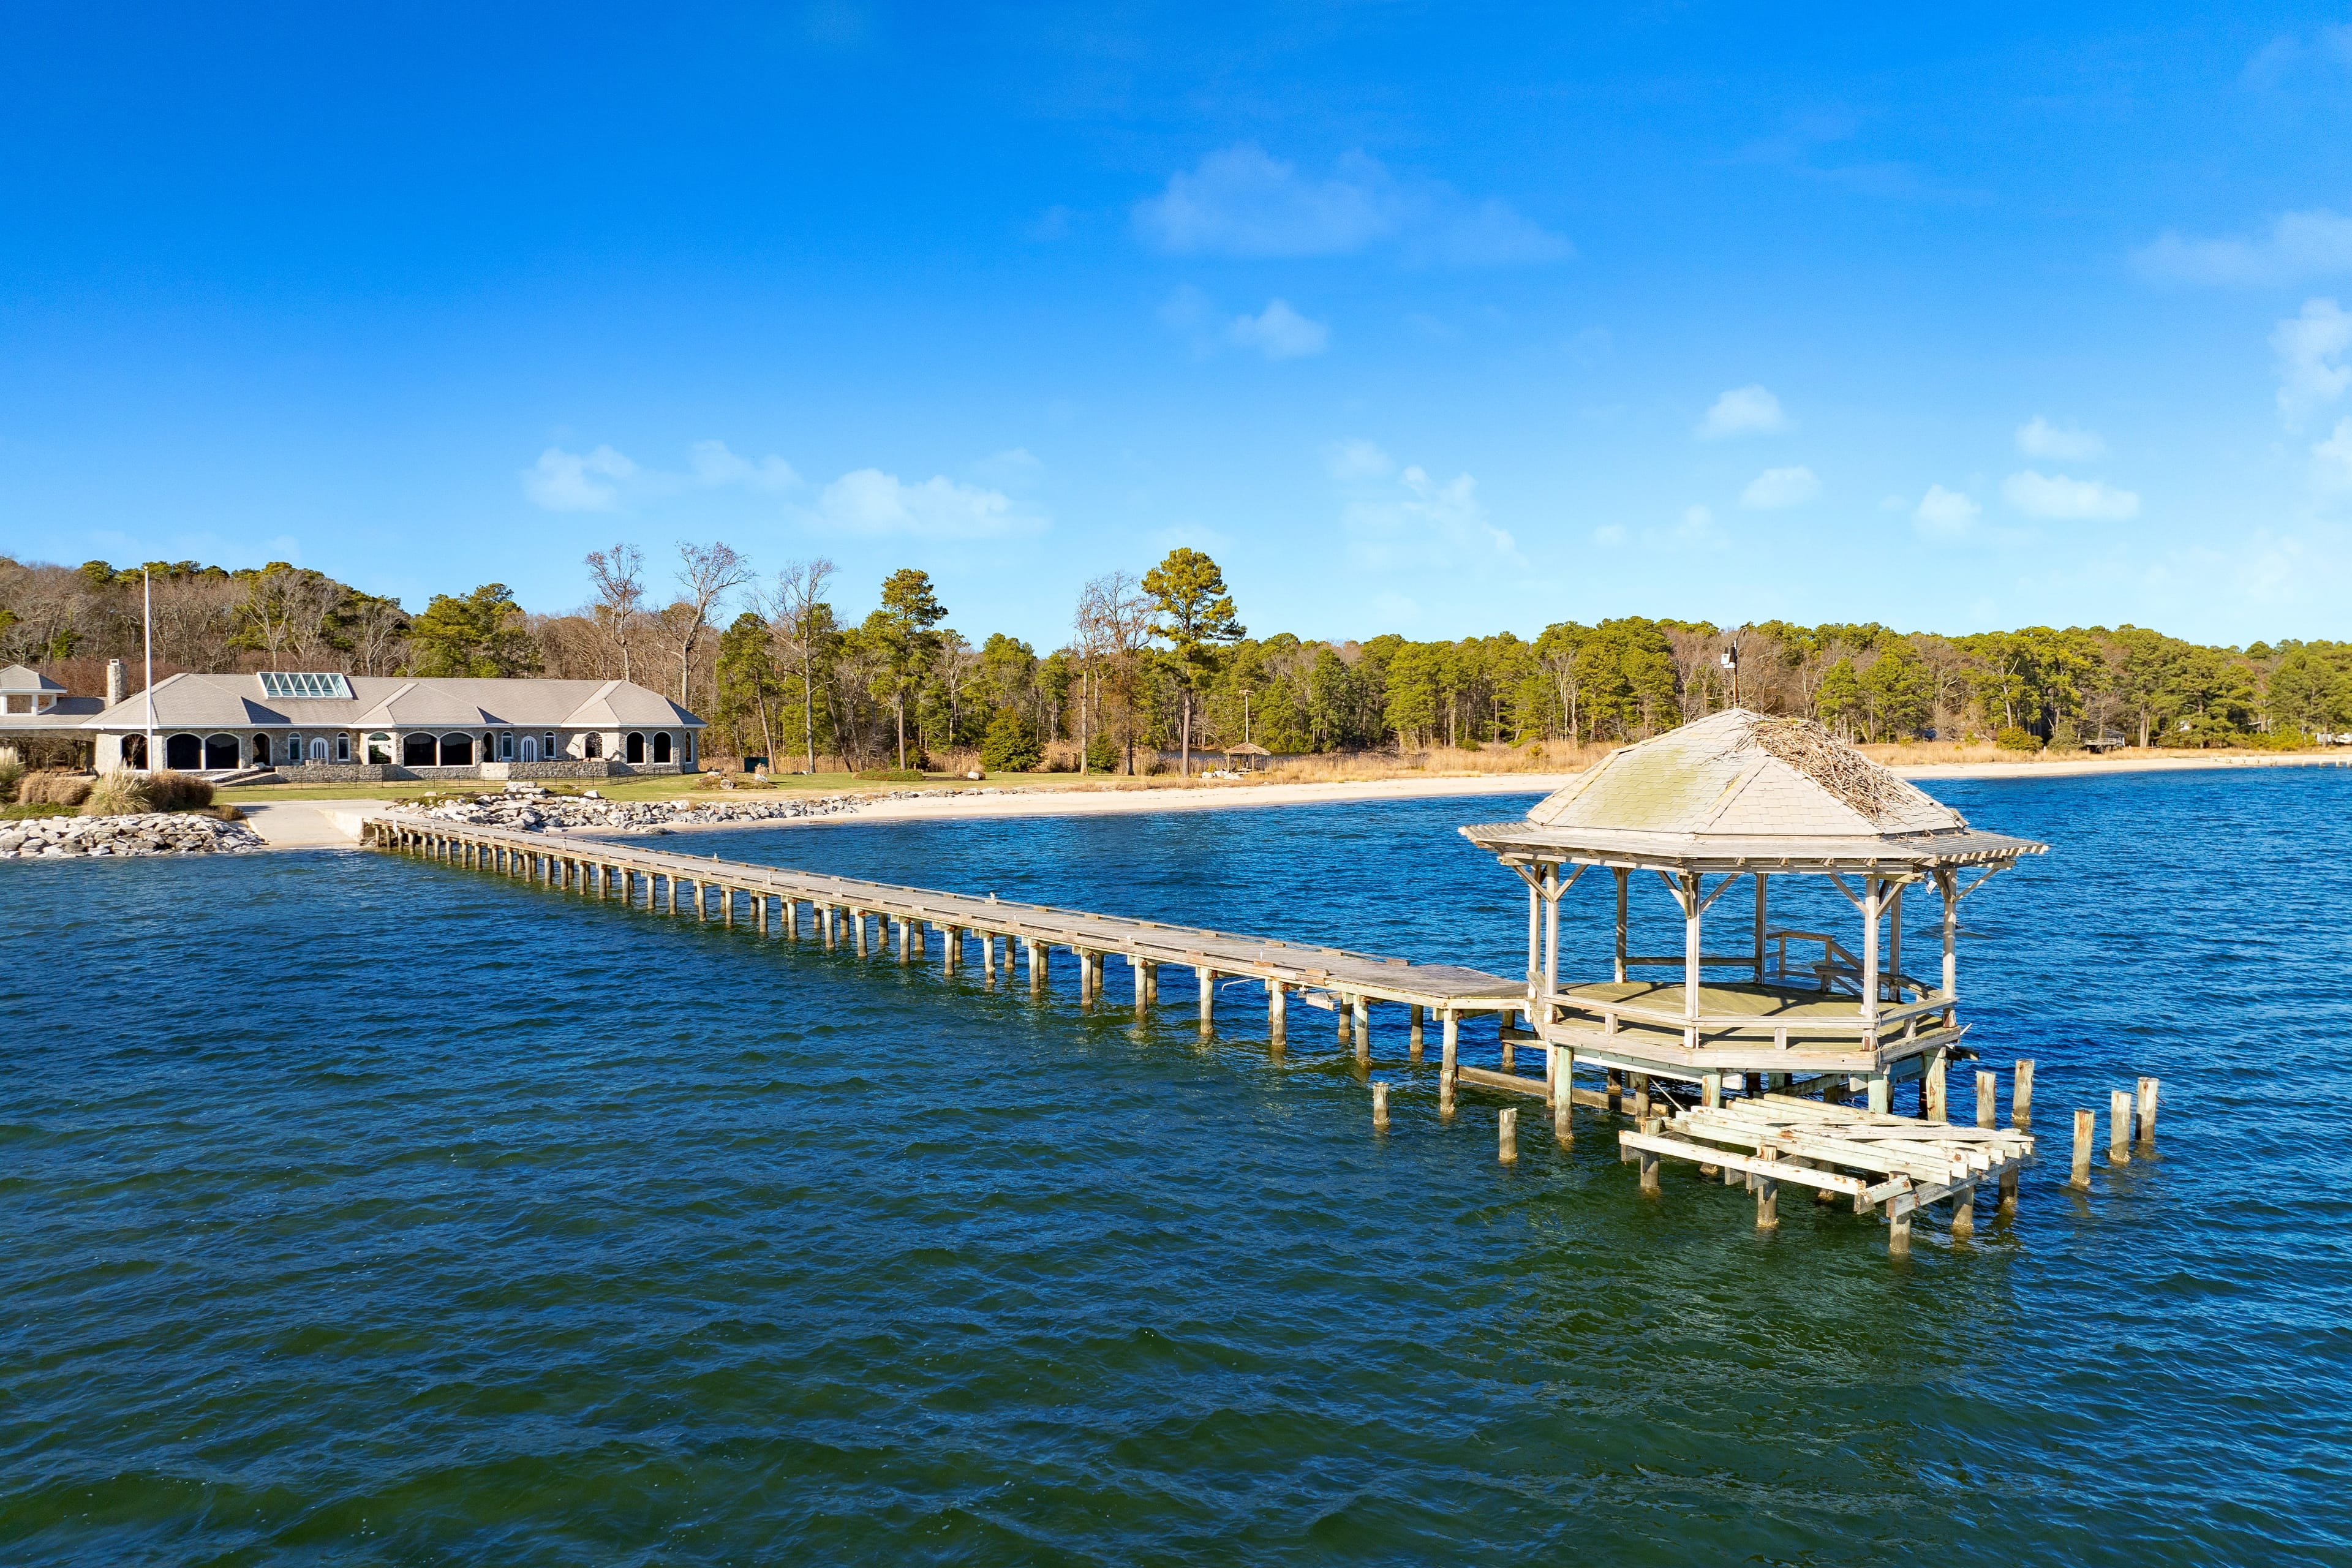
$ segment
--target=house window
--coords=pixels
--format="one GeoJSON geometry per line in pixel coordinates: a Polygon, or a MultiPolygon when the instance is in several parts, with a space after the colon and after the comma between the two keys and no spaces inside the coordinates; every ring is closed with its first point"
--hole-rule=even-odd
{"type": "Polygon", "coordinates": [[[428,734],[410,734],[404,737],[403,744],[403,765],[430,767],[436,765],[436,741],[435,736],[428,734]]]}
{"type": "Polygon", "coordinates": [[[551,731],[544,734],[541,744],[541,756],[552,760],[560,755],[556,733],[551,731]]]}
{"type": "Polygon", "coordinates": [[[169,769],[180,771],[195,771],[203,766],[203,742],[193,734],[174,734],[165,742],[166,764],[169,769]]]}
{"type": "Polygon", "coordinates": [[[340,734],[336,737],[335,749],[335,760],[340,763],[348,763],[352,758],[352,742],[349,734],[340,734]]]}
{"type": "Polygon", "coordinates": [[[325,763],[329,759],[329,747],[327,740],[323,737],[313,737],[310,743],[310,760],[315,763],[325,763]]]}
{"type": "Polygon", "coordinates": [[[625,760],[632,763],[643,763],[646,759],[646,746],[645,736],[639,732],[632,732],[627,736],[625,760]]]}
{"type": "Polygon", "coordinates": [[[589,759],[598,759],[603,755],[602,736],[600,732],[587,732],[583,739],[583,755],[589,759]]]}
{"type": "Polygon", "coordinates": [[[526,763],[532,763],[538,760],[538,751],[536,738],[526,734],[521,740],[520,760],[526,763]]]}
{"type": "Polygon", "coordinates": [[[515,737],[511,731],[499,733],[499,760],[512,762],[515,757],[515,737]]]}
{"type": "Polygon", "coordinates": [[[440,750],[440,766],[469,766],[475,763],[472,736],[461,733],[452,733],[442,736],[440,750]]]}
{"type": "Polygon", "coordinates": [[[673,753],[672,737],[667,732],[658,732],[654,736],[652,761],[656,763],[667,763],[672,761],[673,753]]]}

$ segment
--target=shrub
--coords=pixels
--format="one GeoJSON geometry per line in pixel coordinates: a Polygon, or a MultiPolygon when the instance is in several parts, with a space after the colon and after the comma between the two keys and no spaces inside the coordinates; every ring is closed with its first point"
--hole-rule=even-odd
{"type": "Polygon", "coordinates": [[[1108,773],[1117,772],[1122,760],[1121,749],[1111,736],[1106,733],[1097,732],[1089,739],[1086,750],[1087,762],[1088,770],[1095,773],[1108,773]]]}
{"type": "Polygon", "coordinates": [[[190,775],[162,770],[150,775],[147,782],[153,810],[165,812],[205,808],[214,804],[214,786],[210,782],[190,775]]]}
{"type": "Polygon", "coordinates": [[[1000,709],[987,729],[980,759],[984,769],[993,772],[1027,772],[1038,766],[1042,753],[1031,727],[1010,706],[1000,709]]]}
{"type": "Polygon", "coordinates": [[[144,814],[153,809],[152,795],[146,779],[141,773],[119,768],[100,774],[80,808],[81,814],[89,816],[114,816],[144,814]]]}
{"type": "Polygon", "coordinates": [[[21,804],[47,804],[78,808],[90,795],[93,780],[83,775],[58,771],[44,771],[26,773],[19,783],[16,797],[21,804]]]}
{"type": "Polygon", "coordinates": [[[2020,752],[2038,752],[2043,748],[2043,741],[2022,727],[2010,726],[2000,731],[1995,738],[1996,745],[2000,749],[2020,752]]]}
{"type": "Polygon", "coordinates": [[[26,773],[25,768],[11,748],[0,749],[0,803],[16,801],[19,785],[26,773]]]}

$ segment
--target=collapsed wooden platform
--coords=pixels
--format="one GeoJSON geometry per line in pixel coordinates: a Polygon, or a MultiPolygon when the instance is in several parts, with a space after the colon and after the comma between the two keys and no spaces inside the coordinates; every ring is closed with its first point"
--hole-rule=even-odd
{"type": "Polygon", "coordinates": [[[1756,1194],[1759,1227],[1778,1226],[1778,1187],[1783,1183],[1852,1200],[1856,1214],[1884,1211],[1890,1225],[1890,1250],[1908,1250],[1911,1214],[1924,1205],[1949,1199],[1953,1206],[1951,1234],[1964,1237],[1973,1230],[1975,1193],[1979,1184],[1996,1184],[2003,1210],[2014,1207],[2019,1173],[2033,1158],[2034,1140],[2021,1129],[1953,1125],[1778,1094],[1765,1094],[1646,1120],[1638,1130],[1620,1132],[1621,1151],[1640,1162],[1643,1190],[1659,1191],[1658,1164],[1663,1157],[1696,1163],[1702,1174],[1719,1171],[1727,1185],[1743,1179],[1756,1194]]]}

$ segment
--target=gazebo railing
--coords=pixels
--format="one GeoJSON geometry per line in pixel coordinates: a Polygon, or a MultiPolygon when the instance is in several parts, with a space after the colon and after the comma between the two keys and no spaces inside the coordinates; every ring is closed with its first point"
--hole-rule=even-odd
{"type": "Polygon", "coordinates": [[[1628,1025],[1667,1030],[1696,1039],[1771,1040],[1778,1048],[1790,1048],[1793,1037],[1853,1038],[1857,1043],[1898,1035],[1907,1037],[1916,1035],[1922,1019],[1941,1023],[1946,1000],[1908,977],[1889,977],[1926,996],[1923,1001],[1882,1008],[1874,1016],[1781,1018],[1777,1019],[1754,1016],[1703,1014],[1694,1019],[1680,1007],[1580,996],[1558,992],[1547,995],[1546,1023],[1597,1022],[1604,1035],[1613,1035],[1628,1025]]]}

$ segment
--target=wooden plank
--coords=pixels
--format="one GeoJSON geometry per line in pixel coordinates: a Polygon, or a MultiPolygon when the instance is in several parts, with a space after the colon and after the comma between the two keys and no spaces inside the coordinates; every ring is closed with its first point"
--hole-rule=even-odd
{"type": "Polygon", "coordinates": [[[1684,1159],[1704,1166],[1714,1165],[1861,1198],[1867,1189],[1864,1183],[1854,1177],[1784,1162],[1750,1158],[1663,1136],[1626,1130],[1618,1133],[1621,1147],[1684,1159]]]}

